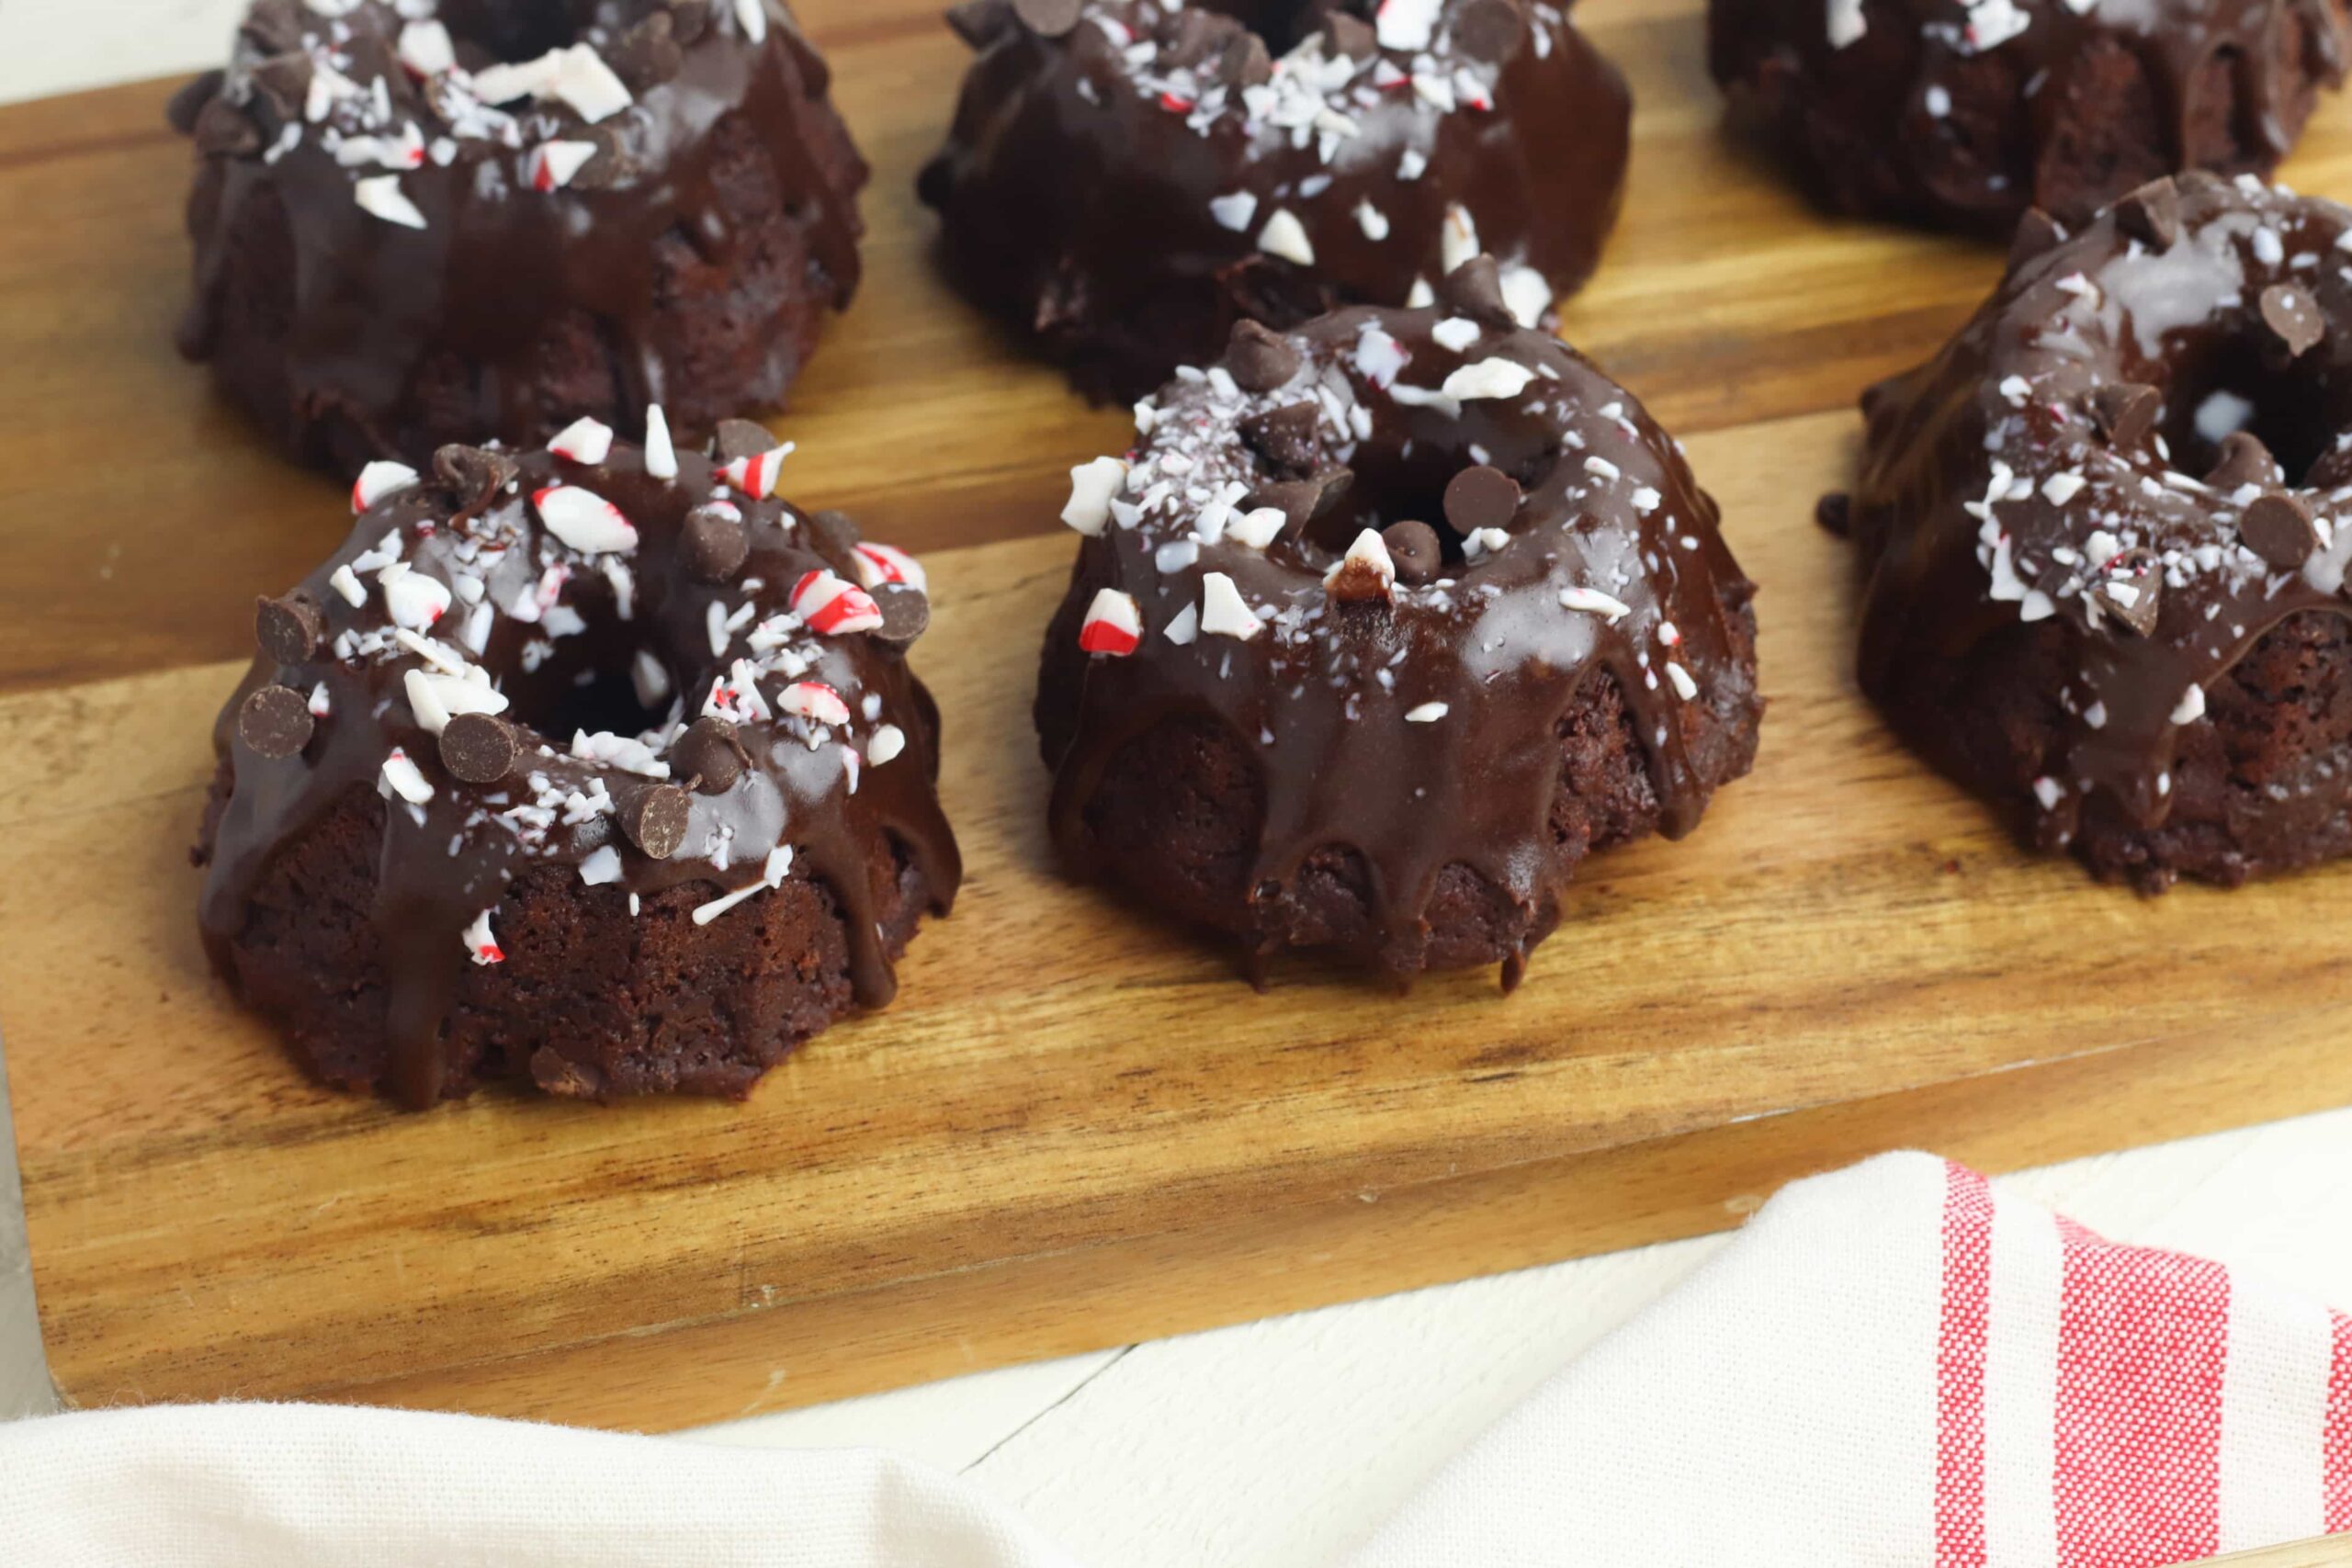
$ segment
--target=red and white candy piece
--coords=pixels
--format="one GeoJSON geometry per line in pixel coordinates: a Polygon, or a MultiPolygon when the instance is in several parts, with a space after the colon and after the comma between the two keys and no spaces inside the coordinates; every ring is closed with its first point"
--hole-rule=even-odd
{"type": "Polygon", "coordinates": [[[476,964],[488,965],[503,962],[505,955],[492,932],[491,924],[492,909],[486,908],[480,912],[467,928],[461,939],[476,964]]]}
{"type": "Polygon", "coordinates": [[[854,547],[854,564],[863,585],[869,589],[885,584],[900,584],[927,594],[927,573],[914,556],[895,547],[875,543],[861,543],[854,547]]]}
{"type": "Polygon", "coordinates": [[[390,615],[397,626],[422,632],[438,621],[452,603],[452,592],[448,586],[434,577],[415,571],[407,562],[396,561],[386,567],[377,577],[390,615]]]}
{"type": "Polygon", "coordinates": [[[638,546],[639,533],[613,503],[587,490],[574,486],[548,486],[533,492],[533,502],[544,525],[563,544],[584,554],[633,551],[638,546]]]}
{"type": "Polygon", "coordinates": [[[402,749],[395,747],[387,757],[380,770],[381,785],[387,795],[395,795],[413,805],[422,805],[434,798],[435,789],[402,749]]]}
{"type": "Polygon", "coordinates": [[[548,449],[556,456],[582,465],[602,464],[608,456],[614,437],[611,428],[592,417],[582,417],[548,442],[548,449]]]}
{"type": "Polygon", "coordinates": [[[829,570],[814,570],[803,574],[790,592],[789,607],[815,631],[822,635],[841,635],[875,629],[885,624],[877,604],[866,592],[829,570]]]}
{"type": "Polygon", "coordinates": [[[533,191],[547,193],[567,186],[598,151],[597,143],[581,141],[555,140],[537,144],[526,157],[526,176],[533,191]]]}
{"type": "Polygon", "coordinates": [[[757,455],[733,459],[721,467],[718,472],[723,480],[742,493],[756,498],[763,498],[772,494],[780,477],[782,461],[795,449],[795,443],[786,442],[757,455]]]}
{"type": "Polygon", "coordinates": [[[1080,648],[1088,653],[1124,657],[1133,653],[1141,641],[1141,626],[1138,604],[1131,594],[1106,587],[1099,591],[1086,613],[1079,633],[1080,648]]]}
{"type": "Polygon", "coordinates": [[[350,494],[354,514],[364,513],[386,496],[416,485],[420,477],[417,471],[405,464],[379,460],[368,463],[356,479],[350,494]]]}
{"type": "Polygon", "coordinates": [[[779,694],[776,705],[780,711],[809,718],[815,722],[831,726],[846,726],[850,720],[850,710],[839,694],[830,685],[814,682],[797,682],[787,686],[779,694]]]}

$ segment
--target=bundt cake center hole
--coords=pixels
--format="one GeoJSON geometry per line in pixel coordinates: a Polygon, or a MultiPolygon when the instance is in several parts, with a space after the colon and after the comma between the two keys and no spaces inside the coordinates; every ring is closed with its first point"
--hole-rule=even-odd
{"type": "Polygon", "coordinates": [[[615,19],[604,14],[622,8],[579,0],[444,0],[437,13],[454,39],[487,54],[493,61],[511,63],[528,62],[580,40],[591,23],[615,19]]]}
{"type": "MultiPolygon", "coordinates": [[[[2162,431],[2173,469],[2201,480],[2214,475],[2228,457],[2233,435],[2246,434],[2260,442],[2283,471],[2286,485],[2299,487],[2312,481],[2314,469],[2335,451],[2339,434],[2352,427],[2352,385],[2330,374],[2312,355],[2283,367],[2269,361],[2260,344],[2231,339],[2198,360],[2177,364],[2165,399],[2162,431]]],[[[2321,482],[2342,482],[2324,475],[2321,482]]]]}
{"type": "Polygon", "coordinates": [[[1289,52],[1309,36],[1320,29],[1334,14],[1345,13],[1369,22],[1374,7],[1370,0],[1201,0],[1192,8],[1233,18],[1262,39],[1271,56],[1279,57],[1289,52]]]}

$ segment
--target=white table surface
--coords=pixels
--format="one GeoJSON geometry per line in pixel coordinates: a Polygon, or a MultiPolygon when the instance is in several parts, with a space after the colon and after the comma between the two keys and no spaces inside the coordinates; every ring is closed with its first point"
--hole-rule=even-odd
{"type": "MultiPolygon", "coordinates": [[[[1666,1290],[1724,1243],[1717,1236],[1607,1256],[1035,1365],[1000,1371],[704,1430],[702,1439],[775,1448],[873,1444],[965,1474],[1090,1562],[1124,1568],[1306,1568],[1325,1562],[1379,1522],[1403,1495],[1553,1371],[1666,1290]]],[[[2205,1253],[2352,1307],[2352,1110],[2023,1173],[2004,1182],[2111,1236],[2205,1253]]],[[[205,66],[219,59],[239,0],[0,0],[0,102],[205,66]]],[[[0,1157],[0,1419],[51,1408],[30,1295],[12,1157],[0,1157]]]]}

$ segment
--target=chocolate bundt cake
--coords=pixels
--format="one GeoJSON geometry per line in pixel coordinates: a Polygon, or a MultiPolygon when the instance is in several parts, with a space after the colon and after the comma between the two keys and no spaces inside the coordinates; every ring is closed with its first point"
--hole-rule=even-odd
{"type": "Polygon", "coordinates": [[[891,998],[893,962],[926,908],[944,913],[960,880],[957,849],[936,800],[936,710],[903,658],[928,618],[922,570],[903,552],[862,541],[848,520],[771,499],[785,452],[760,426],[726,423],[716,456],[673,448],[657,408],[642,449],[582,419],[542,451],[444,448],[428,476],[379,462],[359,476],[351,537],[292,592],[257,606],[258,658],[218,723],[219,770],[201,836],[201,931],[214,964],[245,1002],[280,1026],[300,1058],[327,1081],[424,1107],[502,1078],[592,1099],[670,1090],[739,1096],[787,1051],[846,1012],[891,998]]]}
{"type": "Polygon", "coordinates": [[[1065,520],[1084,536],[1068,595],[1046,637],[1036,706],[1057,849],[1075,873],[1242,943],[1257,962],[1283,949],[1321,950],[1403,979],[1425,968],[1502,963],[1507,985],[1560,918],[1564,888],[1587,852],[1657,831],[1678,838],[1695,828],[1713,792],[1750,767],[1759,720],[1750,588],[1717,530],[1717,512],[1676,446],[1630,394],[1555,338],[1518,325],[1489,258],[1478,258],[1444,278],[1426,309],[1344,309],[1283,334],[1244,321],[1220,364],[1185,371],[1140,407],[1136,449],[1077,468],[1065,520]]]}
{"type": "Polygon", "coordinates": [[[2071,226],[2144,181],[2189,169],[2267,175],[2294,144],[2322,87],[2341,85],[2348,50],[2342,0],[1710,0],[1711,69],[1828,208],[2006,235],[2031,206],[2071,226]]]}
{"type": "Polygon", "coordinates": [[[2352,523],[2352,209],[2260,185],[2192,174],[2136,191],[2075,235],[2023,256],[1966,328],[1928,365],[1866,395],[1867,443],[1859,489],[1825,513],[1851,531],[1864,571],[1860,681],[1906,741],[2009,816],[2043,850],[2070,850],[2099,875],[2158,891],[2183,875],[2227,886],[2352,852],[2352,610],[2344,592],[2352,523]]]}
{"type": "Polygon", "coordinates": [[[945,146],[922,173],[920,196],[941,214],[944,265],[959,288],[1064,364],[1089,396],[1133,398],[1161,383],[1176,367],[1214,358],[1238,319],[1285,328],[1343,303],[1423,304],[1437,277],[1483,250],[1500,259],[1506,297],[1522,325],[1549,322],[1555,299],[1588,278],[1616,215],[1628,154],[1630,98],[1623,79],[1550,0],[1224,0],[1183,6],[1154,0],[969,0],[950,19],[977,51],[945,146]]]}
{"type": "Polygon", "coordinates": [[[175,100],[174,120],[194,138],[199,168],[187,219],[195,251],[195,299],[181,330],[183,351],[211,365],[218,385],[297,458],[350,472],[373,457],[424,463],[439,445],[492,437],[536,446],[581,415],[635,429],[656,401],[683,430],[703,431],[741,409],[778,406],[831,312],[845,306],[859,279],[855,195],[867,171],[826,96],[828,71],[776,0],[356,0],[334,6],[257,0],[240,28],[231,66],[198,78],[175,100]]]}

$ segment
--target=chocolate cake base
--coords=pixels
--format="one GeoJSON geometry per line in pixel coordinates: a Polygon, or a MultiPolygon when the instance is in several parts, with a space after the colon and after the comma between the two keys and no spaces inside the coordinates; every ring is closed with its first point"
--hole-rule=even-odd
{"type": "MultiPolygon", "coordinates": [[[[2276,626],[2207,690],[2205,723],[2184,727],[2171,773],[2171,811],[2159,827],[2136,826],[2104,795],[2086,801],[2070,845],[2047,840],[2046,818],[2022,807],[2013,821],[2021,837],[2046,850],[2068,848],[2100,878],[2159,893],[2182,876],[2231,887],[2259,876],[2321,863],[2352,852],[2352,626],[2340,615],[2308,611],[2276,626]]],[[[2069,718],[2054,699],[2079,654],[2060,624],[2043,622],[2007,627],[1956,660],[1909,661],[1886,672],[1872,693],[1903,739],[1958,782],[1994,799],[2028,802],[2069,718]]]]}
{"type": "MultiPolygon", "coordinates": [[[[622,886],[586,886],[571,865],[545,864],[519,872],[498,906],[497,925],[508,956],[497,966],[467,966],[442,1031],[445,1100],[501,1080],[531,1084],[548,1093],[602,1100],[639,1094],[682,1092],[740,1099],[794,1047],[856,1009],[842,912],[823,882],[799,874],[706,926],[693,923],[693,909],[724,889],[700,882],[646,896],[633,917],[622,886]]],[[[340,1089],[393,1093],[394,1053],[387,1027],[388,995],[375,903],[385,803],[372,789],[354,790],[277,857],[254,888],[239,931],[212,952],[216,966],[246,1004],[280,1028],[297,1057],[322,1080],[340,1089]]],[[[898,958],[933,897],[921,870],[893,844],[894,871],[879,920],[887,956],[898,958]]],[[[232,779],[225,761],[214,784],[198,860],[205,859],[232,779]]]]}
{"type": "MultiPolygon", "coordinates": [[[[1263,838],[1266,789],[1251,748],[1224,726],[1203,717],[1167,721],[1131,739],[1113,757],[1082,815],[1087,836],[1077,874],[1126,888],[1177,919],[1236,940],[1253,956],[1287,948],[1376,954],[1380,967],[1401,983],[1424,969],[1505,964],[1507,983],[1515,983],[1521,958],[1556,927],[1562,911],[1553,900],[1525,909],[1475,868],[1458,862],[1442,869],[1423,908],[1419,942],[1380,942],[1378,901],[1362,854],[1341,845],[1317,850],[1286,888],[1251,889],[1247,882],[1263,838]]],[[[1648,836],[1661,826],[1661,806],[1634,721],[1613,675],[1595,668],[1556,724],[1560,780],[1549,811],[1550,864],[1537,880],[1545,888],[1561,886],[1589,853],[1648,836]]],[[[1035,714],[1044,755],[1051,767],[1069,750],[1087,660],[1076,633],[1093,586],[1075,583],[1047,634],[1035,714]]],[[[1753,691],[1725,686],[1709,709],[1686,709],[1683,738],[1705,788],[1712,790],[1749,772],[1758,742],[1753,691]]],[[[1721,596],[1737,664],[1753,670],[1755,637],[1752,584],[1725,584],[1721,596]]]]}

